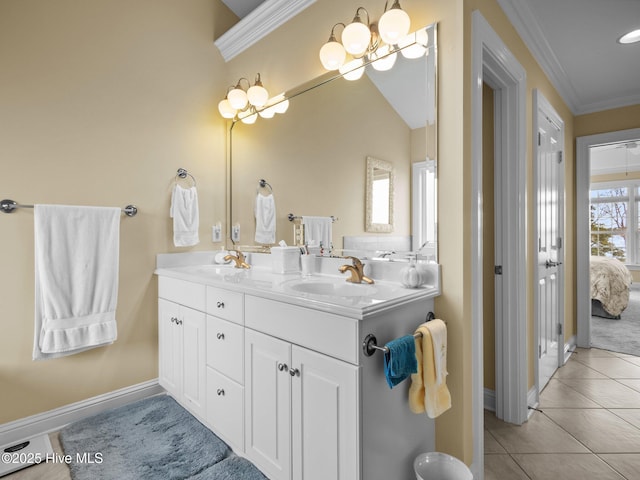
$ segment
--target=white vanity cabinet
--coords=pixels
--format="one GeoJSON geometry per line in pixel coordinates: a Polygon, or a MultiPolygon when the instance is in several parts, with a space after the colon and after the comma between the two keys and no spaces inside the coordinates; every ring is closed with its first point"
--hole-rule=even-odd
{"type": "Polygon", "coordinates": [[[358,367],[247,328],[245,336],[246,396],[246,455],[273,480],[355,479],[359,478],[358,435],[358,367]]]}
{"type": "Polygon", "coordinates": [[[159,284],[159,383],[182,405],[199,418],[205,418],[205,339],[204,286],[189,282],[161,277],[159,284]]]}

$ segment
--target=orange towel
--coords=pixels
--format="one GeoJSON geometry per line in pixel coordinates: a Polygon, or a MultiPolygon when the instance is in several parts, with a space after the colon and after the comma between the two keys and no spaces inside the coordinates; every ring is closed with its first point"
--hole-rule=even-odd
{"type": "Polygon", "coordinates": [[[416,333],[422,333],[422,338],[418,337],[415,341],[418,372],[411,375],[411,386],[409,392],[409,403],[412,413],[426,413],[431,418],[435,418],[451,407],[451,396],[446,384],[446,350],[447,346],[446,337],[446,326],[442,320],[436,319],[422,324],[417,328],[416,333]]]}

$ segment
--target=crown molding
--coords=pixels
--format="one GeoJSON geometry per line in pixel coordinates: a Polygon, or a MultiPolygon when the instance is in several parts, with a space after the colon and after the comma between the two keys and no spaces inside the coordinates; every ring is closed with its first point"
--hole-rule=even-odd
{"type": "Polygon", "coordinates": [[[522,39],[549,79],[572,112],[576,115],[580,109],[580,103],[576,92],[561,64],[547,41],[546,37],[535,16],[531,11],[525,0],[498,0],[499,4],[522,39]]]}
{"type": "Polygon", "coordinates": [[[267,0],[228,31],[218,38],[214,43],[221,53],[226,63],[230,60],[270,33],[308,7],[317,0],[267,0]]]}

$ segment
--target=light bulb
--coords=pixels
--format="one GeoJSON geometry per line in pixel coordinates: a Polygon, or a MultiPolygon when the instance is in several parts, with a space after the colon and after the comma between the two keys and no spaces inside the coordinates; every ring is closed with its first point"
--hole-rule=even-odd
{"type": "Polygon", "coordinates": [[[395,63],[397,56],[397,52],[390,53],[391,49],[390,45],[383,45],[382,47],[378,48],[372,56],[374,60],[373,61],[372,65],[375,70],[382,71],[387,71],[391,69],[395,63]]]}
{"type": "Polygon", "coordinates": [[[336,70],[343,64],[346,58],[346,52],[344,46],[333,39],[325,43],[320,50],[319,55],[324,68],[331,71],[336,70]]]}
{"type": "Polygon", "coordinates": [[[288,110],[289,106],[289,101],[288,99],[284,99],[276,105],[274,107],[276,113],[283,114],[288,110]]]}
{"type": "Polygon", "coordinates": [[[269,107],[263,109],[258,112],[258,113],[260,117],[268,119],[273,118],[276,113],[274,108],[273,106],[269,106],[269,107]]]}
{"type": "Polygon", "coordinates": [[[367,26],[359,21],[354,21],[354,22],[346,26],[342,34],[342,42],[346,51],[354,56],[359,56],[365,53],[371,40],[371,32],[367,26]]]}
{"type": "Polygon", "coordinates": [[[227,98],[232,108],[237,110],[241,110],[245,108],[248,102],[247,94],[241,88],[237,88],[237,87],[228,92],[227,98]]]}
{"type": "Polygon", "coordinates": [[[343,76],[344,79],[351,81],[357,80],[362,77],[365,69],[363,65],[363,61],[362,58],[357,58],[347,63],[340,67],[339,71],[343,76]]]}
{"type": "Polygon", "coordinates": [[[382,15],[378,23],[378,28],[380,36],[385,43],[394,45],[397,44],[400,39],[406,36],[410,28],[410,19],[408,14],[401,9],[398,1],[396,1],[392,7],[382,15]]]}
{"type": "Polygon", "coordinates": [[[412,33],[399,40],[398,47],[405,58],[412,59],[418,58],[424,55],[427,50],[426,46],[428,43],[428,34],[425,29],[412,33]]]}
{"type": "Polygon", "coordinates": [[[251,110],[247,110],[244,114],[239,115],[241,122],[247,124],[254,124],[258,118],[258,114],[254,112],[256,111],[252,109],[251,110]]]}
{"type": "Polygon", "coordinates": [[[247,93],[247,97],[250,104],[258,108],[265,106],[269,98],[268,91],[261,85],[256,84],[248,89],[247,93]]]}
{"type": "Polygon", "coordinates": [[[226,98],[221,101],[220,101],[218,105],[218,109],[220,113],[223,118],[231,119],[234,118],[235,114],[236,114],[236,110],[232,108],[228,100],[226,98]]]}

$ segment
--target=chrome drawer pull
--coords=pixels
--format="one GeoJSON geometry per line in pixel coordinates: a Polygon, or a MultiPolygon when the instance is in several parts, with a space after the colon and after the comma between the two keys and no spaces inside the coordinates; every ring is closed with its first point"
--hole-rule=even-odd
{"type": "Polygon", "coordinates": [[[220,396],[224,396],[225,394],[225,393],[224,389],[218,389],[217,391],[217,395],[220,396]]]}
{"type": "Polygon", "coordinates": [[[217,302],[217,308],[224,308],[225,306],[224,302],[217,302]]]}
{"type": "Polygon", "coordinates": [[[217,333],[216,337],[220,340],[224,340],[225,338],[225,337],[224,333],[217,333]]]}

